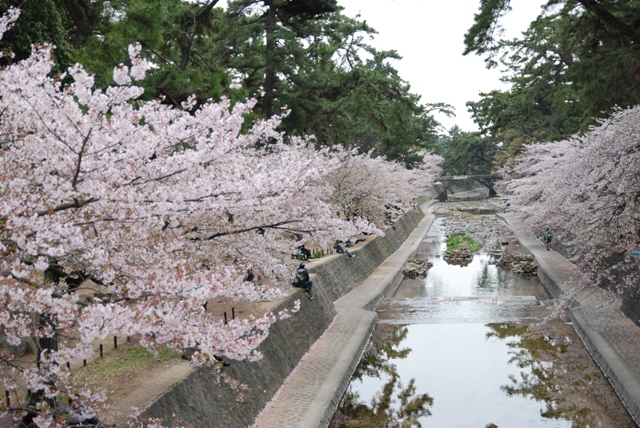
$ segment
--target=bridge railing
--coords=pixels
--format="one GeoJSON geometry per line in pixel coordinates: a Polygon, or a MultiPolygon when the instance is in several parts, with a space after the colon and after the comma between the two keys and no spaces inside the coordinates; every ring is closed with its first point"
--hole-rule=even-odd
{"type": "Polygon", "coordinates": [[[479,179],[497,179],[501,178],[500,176],[496,175],[458,175],[454,176],[446,176],[438,177],[434,178],[434,181],[444,181],[456,180],[479,179]]]}

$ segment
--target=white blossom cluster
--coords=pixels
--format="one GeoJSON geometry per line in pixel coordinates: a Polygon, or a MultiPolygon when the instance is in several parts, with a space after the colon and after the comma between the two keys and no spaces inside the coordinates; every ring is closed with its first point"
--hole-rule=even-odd
{"type": "Polygon", "coordinates": [[[528,229],[540,231],[546,227],[550,228],[559,242],[563,243],[572,259],[593,282],[603,285],[614,291],[620,292],[629,287],[639,287],[638,272],[640,265],[640,256],[633,253],[640,250],[640,106],[629,109],[617,111],[612,117],[582,136],[577,135],[564,141],[529,145],[517,164],[506,169],[510,180],[507,189],[512,208],[526,216],[528,229]]]}
{"type": "MultiPolygon", "coordinates": [[[[225,98],[218,102],[206,102],[193,112],[195,98],[188,99],[179,110],[156,101],[138,101],[143,90],[131,82],[142,79],[148,67],[137,46],[130,47],[131,67],[121,65],[113,71],[117,86],[95,90],[93,78],[78,64],[64,75],[52,77],[52,46],[35,46],[30,57],[0,70],[0,332],[12,346],[27,338],[59,338],[59,350],[41,350],[40,364],[21,368],[13,364],[14,355],[0,348],[0,376],[9,389],[16,387],[16,375],[32,391],[44,390],[49,398],[61,394],[81,394],[87,405],[107,398],[99,392],[81,389],[63,367],[92,356],[92,341],[110,336],[137,337],[148,348],[196,349],[194,364],[207,364],[209,354],[235,359],[260,359],[258,349],[276,318],[286,318],[300,309],[300,302],[276,315],[230,320],[227,325],[202,307],[206,302],[221,298],[252,300],[280,295],[294,268],[290,250],[307,241],[329,248],[332,242],[375,227],[369,222],[378,214],[374,205],[408,196],[406,170],[397,165],[363,155],[346,158],[342,151],[316,150],[304,138],[286,142],[276,128],[283,117],[255,122],[248,131],[242,129],[256,99],[233,105],[225,98]],[[65,280],[49,281],[44,273],[53,266],[67,272],[82,272],[91,275],[89,298],[79,304],[80,289],[73,289],[65,280]],[[336,213],[347,209],[345,191],[371,198],[359,217],[347,222],[336,213]],[[249,267],[259,271],[265,288],[261,290],[243,277],[249,267]],[[342,175],[348,163],[358,173],[340,189],[333,179],[342,175]],[[302,239],[296,242],[285,238],[285,231],[302,239]]],[[[0,36],[17,17],[16,9],[0,19],[0,36]]]]}
{"type": "Polygon", "coordinates": [[[440,168],[436,165],[442,162],[442,158],[428,153],[423,153],[424,162],[422,168],[410,170],[398,163],[388,161],[383,157],[373,157],[371,153],[358,154],[355,150],[339,149],[335,154],[340,160],[340,167],[327,176],[327,181],[333,190],[330,201],[337,206],[341,215],[347,219],[364,218],[381,227],[386,217],[385,214],[390,206],[408,206],[407,202],[417,195],[426,194],[426,189],[440,172],[440,168]]]}

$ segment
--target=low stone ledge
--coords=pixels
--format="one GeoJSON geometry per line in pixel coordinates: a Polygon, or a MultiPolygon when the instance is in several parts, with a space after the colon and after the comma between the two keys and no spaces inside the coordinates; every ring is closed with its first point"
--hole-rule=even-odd
{"type": "Polygon", "coordinates": [[[640,387],[637,381],[637,377],[632,374],[620,359],[615,351],[609,344],[607,340],[598,332],[588,327],[590,323],[586,321],[585,315],[577,308],[572,308],[569,312],[570,318],[577,332],[594,360],[613,387],[616,393],[636,423],[637,425],[640,420],[640,387]]]}

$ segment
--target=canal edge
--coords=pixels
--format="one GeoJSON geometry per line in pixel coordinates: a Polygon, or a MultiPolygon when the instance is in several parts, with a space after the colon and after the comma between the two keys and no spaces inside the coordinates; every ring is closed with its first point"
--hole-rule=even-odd
{"type": "Polygon", "coordinates": [[[555,299],[566,300],[566,311],[576,331],[588,351],[607,379],[637,425],[640,426],[640,369],[637,364],[640,359],[640,329],[619,309],[620,299],[614,298],[595,285],[579,286],[583,277],[575,265],[555,251],[547,251],[545,245],[531,234],[522,235],[519,219],[513,215],[496,213],[496,216],[509,225],[522,248],[536,259],[540,279],[549,292],[555,299]]]}
{"type": "Polygon", "coordinates": [[[413,255],[435,219],[435,215],[427,211],[428,207],[438,201],[428,201],[421,205],[424,216],[398,249],[385,259],[364,282],[347,294],[334,302],[337,314],[332,323],[301,359],[295,368],[281,386],[268,406],[260,414],[252,427],[258,428],[265,427],[298,427],[305,428],[314,427],[323,428],[328,426],[342,398],[377,321],[376,306],[383,298],[392,295],[399,285],[403,277],[402,270],[407,259],[413,255]]]}

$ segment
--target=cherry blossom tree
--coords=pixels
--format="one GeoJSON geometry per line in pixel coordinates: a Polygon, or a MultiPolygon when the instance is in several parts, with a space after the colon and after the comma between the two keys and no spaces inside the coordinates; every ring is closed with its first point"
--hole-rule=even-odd
{"type": "MultiPolygon", "coordinates": [[[[276,128],[284,115],[256,122],[246,131],[242,125],[256,102],[256,98],[232,106],[228,98],[206,103],[193,112],[194,98],[184,103],[182,110],[163,105],[160,100],[145,102],[137,100],[143,90],[132,83],[143,78],[149,65],[139,57],[140,46],[130,47],[131,66],[121,66],[113,71],[116,85],[103,91],[93,88],[93,78],[78,64],[60,76],[50,76],[53,65],[51,45],[34,46],[31,57],[0,70],[0,332],[12,346],[27,338],[36,338],[38,364],[19,365],[6,349],[0,349],[0,376],[10,391],[22,384],[45,400],[60,395],[81,395],[87,404],[105,400],[103,393],[82,389],[63,366],[91,357],[93,341],[112,335],[138,338],[146,348],[195,349],[194,364],[206,364],[210,354],[236,359],[260,359],[257,348],[267,335],[271,323],[299,309],[299,301],[289,312],[232,320],[226,325],[205,310],[205,302],[222,297],[252,300],[260,298],[254,284],[241,280],[248,267],[260,267],[269,295],[277,295],[293,268],[287,256],[295,244],[282,237],[285,231],[312,238],[318,244],[328,246],[338,233],[355,233],[364,226],[339,219],[330,201],[330,186],[316,185],[340,166],[337,158],[326,150],[316,151],[302,138],[285,142],[276,128]]],[[[0,36],[18,16],[13,8],[0,21],[0,36]]]]}
{"type": "Polygon", "coordinates": [[[340,162],[340,167],[327,176],[327,181],[332,188],[330,202],[337,206],[341,214],[347,218],[364,218],[377,225],[382,227],[385,217],[385,212],[388,206],[396,204],[408,204],[413,198],[425,194],[427,187],[440,172],[438,165],[443,159],[439,156],[424,152],[421,167],[410,170],[400,163],[387,161],[384,157],[373,157],[371,152],[358,154],[356,150],[337,149],[334,155],[340,162]]]}
{"type": "Polygon", "coordinates": [[[526,226],[535,232],[549,226],[564,245],[571,258],[592,281],[618,292],[628,287],[637,287],[640,257],[631,253],[640,249],[640,106],[624,110],[618,110],[612,117],[582,136],[577,135],[569,139],[552,143],[530,144],[515,165],[509,165],[505,170],[508,179],[507,192],[512,209],[526,218],[526,226]]]}

